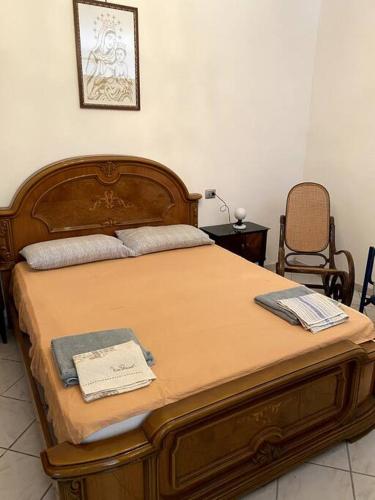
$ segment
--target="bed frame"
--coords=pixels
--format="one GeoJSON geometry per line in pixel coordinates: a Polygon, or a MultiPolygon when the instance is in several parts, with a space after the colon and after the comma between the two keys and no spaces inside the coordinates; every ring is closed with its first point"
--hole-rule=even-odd
{"type": "Polygon", "coordinates": [[[91,156],[70,159],[54,163],[31,176],[18,191],[9,208],[0,210],[0,267],[6,292],[6,302],[11,313],[15,332],[22,351],[36,407],[46,443],[46,449],[40,453],[45,472],[58,482],[60,498],[65,500],[184,499],[231,499],[271,481],[291,468],[341,440],[358,438],[375,426],[375,343],[368,342],[359,346],[349,341],[343,341],[205,391],[152,412],[141,427],[116,437],[85,445],[74,445],[66,442],[57,444],[46,416],[46,407],[40,388],[30,373],[28,336],[20,331],[9,285],[12,268],[20,258],[18,252],[24,246],[33,242],[94,233],[113,234],[115,229],[150,224],[186,223],[197,225],[199,194],[189,194],[183,182],[169,169],[155,162],[139,158],[119,156],[91,156]]]}

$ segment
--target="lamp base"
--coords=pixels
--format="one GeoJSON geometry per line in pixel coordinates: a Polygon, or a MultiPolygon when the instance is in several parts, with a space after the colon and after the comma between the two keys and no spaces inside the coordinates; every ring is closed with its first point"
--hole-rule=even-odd
{"type": "Polygon", "coordinates": [[[238,221],[238,222],[233,224],[233,228],[237,230],[241,230],[246,229],[246,223],[245,225],[242,221],[238,221]]]}

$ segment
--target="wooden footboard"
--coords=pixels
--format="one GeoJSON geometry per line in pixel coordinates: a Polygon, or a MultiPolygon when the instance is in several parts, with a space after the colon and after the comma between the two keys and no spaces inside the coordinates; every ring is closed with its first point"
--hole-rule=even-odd
{"type": "MultiPolygon", "coordinates": [[[[349,341],[344,341],[217,387],[154,411],[140,428],[116,437],[86,445],[74,445],[67,443],[52,445],[41,453],[42,462],[46,473],[58,481],[60,498],[66,500],[183,499],[230,499],[265,484],[294,466],[339,441],[353,438],[375,427],[375,343],[371,342],[358,346],[349,341]]],[[[35,381],[31,378],[34,397],[48,444],[52,441],[43,406],[35,381]]],[[[19,331],[18,335],[28,362],[23,336],[19,331]]]]}

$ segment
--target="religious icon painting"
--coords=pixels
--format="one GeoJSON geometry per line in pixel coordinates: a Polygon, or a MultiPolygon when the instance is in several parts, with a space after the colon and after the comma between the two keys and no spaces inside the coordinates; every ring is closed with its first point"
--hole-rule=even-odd
{"type": "Polygon", "coordinates": [[[140,110],[139,62],[138,45],[138,12],[136,8],[93,0],[73,0],[75,27],[77,62],[79,83],[80,103],[81,107],[94,108],[135,110],[140,110]]]}

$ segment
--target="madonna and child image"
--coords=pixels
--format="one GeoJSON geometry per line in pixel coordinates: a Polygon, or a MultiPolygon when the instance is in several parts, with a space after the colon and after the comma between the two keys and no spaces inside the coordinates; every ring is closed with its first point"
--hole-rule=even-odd
{"type": "Polygon", "coordinates": [[[108,4],[85,0],[76,0],[75,5],[76,38],[81,106],[85,107],[94,107],[128,109],[139,109],[138,49],[137,44],[137,9],[108,4]]]}

